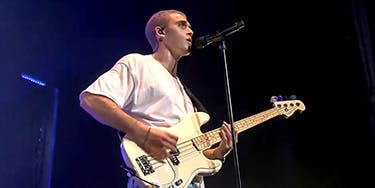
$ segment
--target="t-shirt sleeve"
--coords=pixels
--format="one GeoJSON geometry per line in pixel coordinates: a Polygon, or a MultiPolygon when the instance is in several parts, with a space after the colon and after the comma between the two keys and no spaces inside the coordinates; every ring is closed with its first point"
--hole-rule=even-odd
{"type": "Polygon", "coordinates": [[[103,74],[98,77],[94,82],[81,92],[80,96],[81,98],[82,93],[87,92],[94,94],[101,95],[107,97],[112,100],[122,108],[126,105],[127,101],[132,93],[134,85],[133,78],[128,66],[127,67],[126,61],[122,59],[117,62],[112,68],[103,74]]]}

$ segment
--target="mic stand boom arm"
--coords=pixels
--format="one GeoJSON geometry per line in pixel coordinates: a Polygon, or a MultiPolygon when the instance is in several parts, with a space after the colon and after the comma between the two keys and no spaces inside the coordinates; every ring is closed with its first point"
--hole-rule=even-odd
{"type": "Polygon", "coordinates": [[[195,44],[198,49],[202,49],[213,43],[220,42],[224,40],[225,38],[226,37],[238,31],[244,27],[244,21],[237,21],[234,26],[228,28],[222,31],[218,32],[214,35],[206,35],[199,37],[198,38],[195,42],[195,44]]]}
{"type": "Polygon", "coordinates": [[[207,37],[206,39],[207,43],[206,46],[212,44],[210,43],[214,43],[219,42],[224,40],[224,38],[238,31],[244,27],[244,22],[242,21],[238,21],[240,22],[235,22],[235,25],[220,32],[212,36],[205,36],[207,37]]]}

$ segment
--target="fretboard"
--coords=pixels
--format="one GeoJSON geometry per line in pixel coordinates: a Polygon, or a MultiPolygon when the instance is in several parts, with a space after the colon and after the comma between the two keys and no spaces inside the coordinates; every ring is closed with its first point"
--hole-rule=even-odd
{"type": "MultiPolygon", "coordinates": [[[[234,126],[238,134],[248,129],[260,124],[277,116],[280,115],[279,111],[275,108],[271,108],[271,109],[264,111],[246,118],[242,119],[238,121],[234,122],[234,126]]],[[[192,139],[192,141],[197,149],[200,150],[204,150],[221,141],[221,138],[219,134],[221,128],[217,128],[192,139]]]]}

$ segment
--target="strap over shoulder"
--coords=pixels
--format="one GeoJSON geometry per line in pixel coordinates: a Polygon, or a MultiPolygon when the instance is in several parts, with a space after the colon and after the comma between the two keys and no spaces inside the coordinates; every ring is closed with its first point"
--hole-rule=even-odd
{"type": "Polygon", "coordinates": [[[182,84],[186,92],[192,101],[192,102],[194,106],[197,110],[197,111],[204,112],[208,113],[208,111],[195,95],[194,95],[188,87],[181,81],[182,84]]]}

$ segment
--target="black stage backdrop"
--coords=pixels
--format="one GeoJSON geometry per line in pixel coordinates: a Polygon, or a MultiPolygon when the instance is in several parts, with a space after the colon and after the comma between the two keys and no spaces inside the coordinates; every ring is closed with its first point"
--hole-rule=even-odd
{"type": "MultiPolygon", "coordinates": [[[[24,98],[25,90],[15,84],[23,72],[45,81],[48,86],[59,90],[59,103],[56,127],[56,142],[54,146],[51,188],[99,188],[103,187],[124,188],[128,177],[120,167],[123,163],[116,131],[99,124],[79,107],[78,95],[98,76],[106,71],[122,56],[131,52],[150,53],[150,48],[144,36],[144,26],[151,14],[160,9],[179,9],[187,14],[193,27],[195,39],[200,36],[211,34],[231,26],[237,21],[243,20],[246,27],[226,39],[227,57],[234,120],[238,120],[271,108],[270,97],[276,95],[288,96],[294,95],[305,104],[306,110],[301,113],[296,113],[287,119],[281,116],[274,118],[240,134],[237,147],[242,188],[327,188],[374,187],[374,135],[373,124],[370,120],[372,107],[370,98],[373,91],[369,67],[374,67],[370,58],[364,63],[363,49],[360,45],[355,23],[354,10],[352,2],[358,3],[362,1],[336,0],[285,1],[265,0],[243,1],[122,1],[118,0],[96,1],[75,0],[51,1],[12,0],[0,2],[0,60],[2,67],[2,101],[9,102],[2,106],[1,130],[2,134],[1,169],[1,187],[31,187],[40,182],[22,183],[33,179],[39,175],[29,171],[19,175],[10,171],[22,171],[30,165],[35,151],[34,146],[23,144],[35,142],[37,138],[24,136],[30,127],[23,122],[30,121],[28,112],[40,107],[32,97],[24,98]],[[21,157],[20,153],[9,156],[12,150],[23,150],[28,153],[21,157]]],[[[222,121],[228,121],[223,60],[217,43],[202,50],[194,49],[190,56],[182,58],[179,69],[181,79],[185,82],[210,112],[211,119],[201,130],[206,131],[219,127],[222,121]]],[[[229,155],[227,161],[219,173],[206,178],[206,187],[235,187],[236,181],[233,156],[229,155]]],[[[367,57],[371,57],[374,26],[373,3],[365,0],[363,14],[368,17],[370,34],[366,36],[367,57]]],[[[50,109],[42,113],[34,113],[32,118],[41,119],[50,116],[50,109]]],[[[51,91],[44,90],[46,95],[51,91]]]]}
{"type": "Polygon", "coordinates": [[[1,132],[0,153],[1,158],[0,163],[0,171],[1,175],[0,182],[0,187],[15,188],[25,187],[36,188],[46,188],[50,187],[53,168],[53,158],[55,138],[56,124],[58,101],[58,89],[38,85],[24,79],[19,75],[17,78],[4,80],[4,81],[12,84],[11,88],[7,88],[1,92],[0,103],[1,114],[0,121],[1,132]]]}

